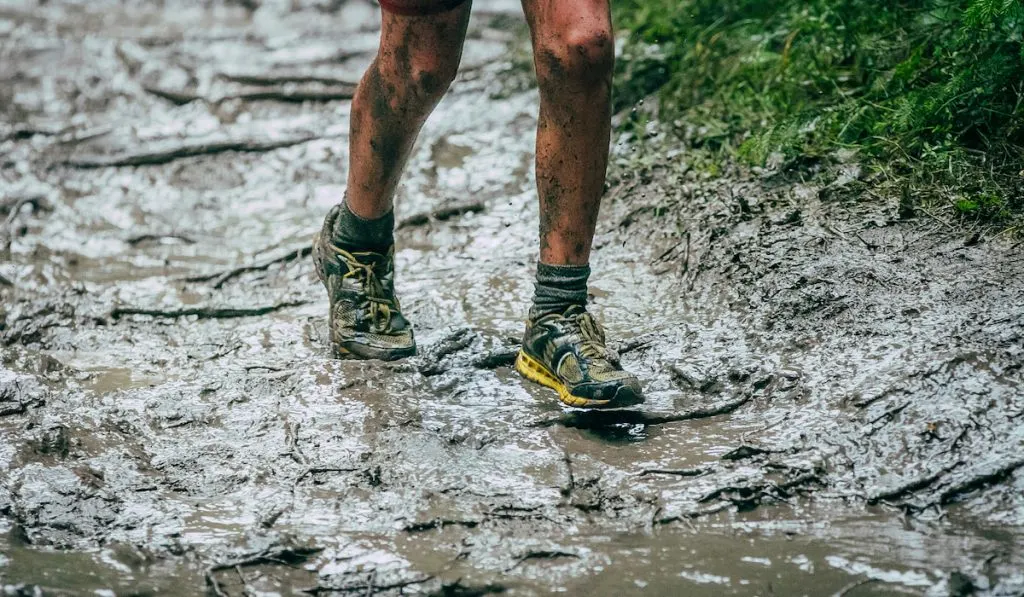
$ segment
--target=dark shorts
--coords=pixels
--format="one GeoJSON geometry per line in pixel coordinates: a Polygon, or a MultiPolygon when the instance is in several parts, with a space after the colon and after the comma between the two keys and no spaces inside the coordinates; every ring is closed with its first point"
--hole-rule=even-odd
{"type": "Polygon", "coordinates": [[[395,14],[407,16],[423,16],[441,13],[454,9],[466,2],[466,0],[378,0],[383,10],[395,14]]]}

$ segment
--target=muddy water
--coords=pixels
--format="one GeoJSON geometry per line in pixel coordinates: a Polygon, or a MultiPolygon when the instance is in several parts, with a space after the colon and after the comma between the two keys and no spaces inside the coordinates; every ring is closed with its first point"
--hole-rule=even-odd
{"type": "Polygon", "coordinates": [[[930,216],[898,217],[899,206],[868,198],[862,187],[732,171],[713,176],[675,157],[634,165],[635,140],[622,138],[597,243],[593,300],[627,366],[643,376],[649,404],[633,412],[599,415],[563,411],[548,392],[522,381],[508,368],[531,291],[537,216],[531,169],[537,95],[505,84],[523,77],[508,58],[519,22],[514,4],[478,1],[462,76],[424,131],[398,199],[399,290],[424,350],[415,360],[392,364],[333,361],[324,347],[326,302],[304,253],[312,233],[344,190],[349,85],[370,58],[377,18],[369,3],[341,2],[206,3],[0,2],[0,193],[5,224],[0,284],[3,360],[0,372],[0,580],[69,593],[251,594],[259,591],[375,594],[812,595],[1019,595],[1024,591],[1022,377],[1024,334],[1020,247],[998,238],[964,239],[930,216]]]}

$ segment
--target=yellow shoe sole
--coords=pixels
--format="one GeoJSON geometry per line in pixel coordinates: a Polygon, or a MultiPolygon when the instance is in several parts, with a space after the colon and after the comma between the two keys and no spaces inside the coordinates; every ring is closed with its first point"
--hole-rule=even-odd
{"type": "Polygon", "coordinates": [[[543,364],[524,352],[520,350],[515,363],[516,370],[524,377],[529,380],[554,390],[558,393],[559,400],[566,405],[579,408],[600,408],[608,405],[611,400],[592,400],[572,395],[566,385],[559,381],[555,375],[543,364]]]}

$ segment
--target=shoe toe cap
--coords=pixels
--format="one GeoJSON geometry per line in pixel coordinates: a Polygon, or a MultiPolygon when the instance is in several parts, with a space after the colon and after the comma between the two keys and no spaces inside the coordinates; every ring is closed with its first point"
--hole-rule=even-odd
{"type": "Polygon", "coordinates": [[[603,403],[594,406],[604,408],[620,408],[644,403],[643,393],[638,380],[631,376],[626,376],[622,379],[600,383],[582,385],[574,388],[571,393],[576,396],[592,402],[603,403]]]}

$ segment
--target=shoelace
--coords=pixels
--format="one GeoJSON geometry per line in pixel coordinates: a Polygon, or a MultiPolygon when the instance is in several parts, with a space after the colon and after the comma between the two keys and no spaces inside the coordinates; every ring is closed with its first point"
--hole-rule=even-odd
{"type": "Polygon", "coordinates": [[[349,271],[342,275],[343,279],[353,277],[362,282],[363,289],[369,304],[369,313],[376,331],[385,331],[389,327],[393,309],[397,310],[396,305],[392,300],[386,297],[383,286],[376,274],[372,265],[361,262],[357,257],[360,256],[365,257],[375,255],[371,253],[350,253],[336,246],[330,246],[341,258],[341,262],[347,266],[349,271]]]}
{"type": "Polygon", "coordinates": [[[580,339],[580,356],[590,360],[608,360],[609,355],[605,343],[605,336],[603,328],[591,314],[577,307],[572,307],[561,316],[573,327],[573,332],[577,332],[580,339]]]}
{"type": "Polygon", "coordinates": [[[583,357],[594,360],[606,360],[608,356],[607,350],[605,344],[605,337],[604,330],[592,315],[584,311],[583,313],[576,316],[576,320],[581,332],[582,339],[580,352],[583,357]]]}

